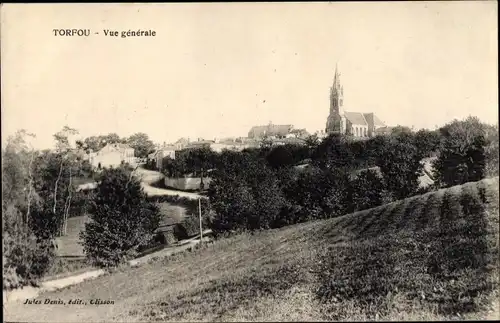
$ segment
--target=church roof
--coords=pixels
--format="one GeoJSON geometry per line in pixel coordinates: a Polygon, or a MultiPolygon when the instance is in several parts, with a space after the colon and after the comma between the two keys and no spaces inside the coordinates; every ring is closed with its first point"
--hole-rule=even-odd
{"type": "Polygon", "coordinates": [[[374,125],[380,127],[386,126],[384,122],[382,121],[374,114],[374,125]]]}
{"type": "Polygon", "coordinates": [[[384,122],[383,122],[373,113],[364,113],[364,116],[367,121],[367,122],[373,118],[373,122],[375,127],[384,127],[386,126],[384,122]]]}
{"type": "Polygon", "coordinates": [[[347,112],[347,110],[344,114],[347,120],[351,122],[354,125],[367,125],[367,122],[363,114],[364,113],[356,112],[347,112]]]}

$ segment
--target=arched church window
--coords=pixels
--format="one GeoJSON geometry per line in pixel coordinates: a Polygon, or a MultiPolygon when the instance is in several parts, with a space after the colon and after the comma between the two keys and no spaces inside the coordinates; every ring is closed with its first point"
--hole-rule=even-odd
{"type": "Polygon", "coordinates": [[[356,137],[359,136],[359,132],[358,127],[355,127],[355,135],[356,137]]]}
{"type": "Polygon", "coordinates": [[[364,136],[367,137],[367,128],[364,128],[364,136]]]}

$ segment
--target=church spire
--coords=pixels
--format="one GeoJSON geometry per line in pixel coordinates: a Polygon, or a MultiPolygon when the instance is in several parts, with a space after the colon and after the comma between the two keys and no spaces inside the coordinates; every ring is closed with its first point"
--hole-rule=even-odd
{"type": "Polygon", "coordinates": [[[333,85],[334,89],[338,89],[340,86],[340,74],[338,70],[338,63],[336,63],[335,69],[334,80],[333,85]]]}

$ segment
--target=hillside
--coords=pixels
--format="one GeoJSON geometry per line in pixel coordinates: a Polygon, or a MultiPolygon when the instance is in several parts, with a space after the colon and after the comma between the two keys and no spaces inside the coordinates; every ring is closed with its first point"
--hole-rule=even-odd
{"type": "Polygon", "coordinates": [[[114,301],[114,305],[42,305],[8,304],[4,310],[8,321],[49,321],[55,319],[67,321],[140,321],[163,320],[177,321],[306,320],[415,320],[472,319],[491,318],[490,307],[498,285],[499,193],[498,177],[430,193],[338,218],[314,222],[253,234],[245,234],[218,241],[199,250],[150,263],[138,268],[129,268],[59,291],[40,295],[38,299],[60,299],[67,302],[71,299],[114,301]]]}

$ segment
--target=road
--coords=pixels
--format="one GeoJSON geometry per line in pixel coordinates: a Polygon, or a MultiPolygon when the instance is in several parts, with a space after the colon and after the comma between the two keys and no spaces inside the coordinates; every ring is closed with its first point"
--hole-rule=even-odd
{"type": "MultiPolygon", "coordinates": [[[[164,175],[157,171],[148,170],[141,167],[139,167],[134,170],[136,176],[141,180],[141,185],[147,195],[152,196],[167,195],[176,196],[176,195],[193,199],[198,199],[203,196],[196,193],[167,189],[155,187],[150,184],[152,184],[159,181],[164,179],[164,175]]],[[[79,186],[79,189],[95,188],[96,183],[87,183],[79,186]]]]}
{"type": "Polygon", "coordinates": [[[151,184],[164,179],[164,175],[159,172],[145,169],[139,166],[135,171],[136,176],[140,178],[142,186],[146,194],[150,196],[167,195],[171,195],[173,196],[178,195],[184,197],[195,199],[201,198],[202,196],[196,193],[186,192],[155,187],[151,186],[151,184]]]}

